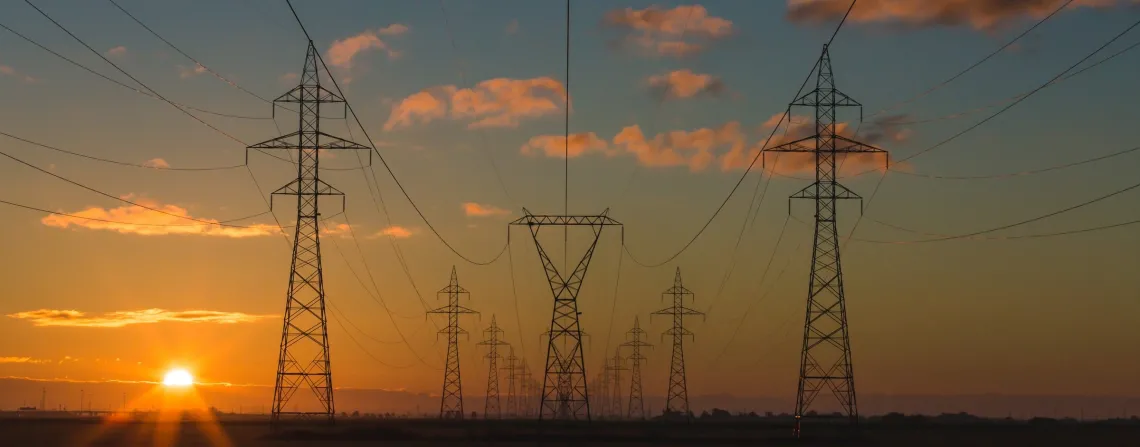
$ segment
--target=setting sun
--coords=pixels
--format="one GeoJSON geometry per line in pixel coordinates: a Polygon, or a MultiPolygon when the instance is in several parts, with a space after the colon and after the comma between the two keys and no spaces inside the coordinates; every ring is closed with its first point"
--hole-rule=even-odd
{"type": "Polygon", "coordinates": [[[193,384],[193,378],[191,374],[184,369],[172,369],[166,373],[162,382],[164,386],[171,387],[185,387],[193,384]]]}

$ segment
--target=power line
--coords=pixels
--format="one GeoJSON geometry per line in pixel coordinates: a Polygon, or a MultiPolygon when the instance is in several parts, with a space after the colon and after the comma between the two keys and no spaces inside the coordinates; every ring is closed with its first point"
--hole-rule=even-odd
{"type": "Polygon", "coordinates": [[[0,135],[26,143],[43,148],[70,155],[84,158],[95,161],[124,166],[164,171],[213,171],[226,170],[244,167],[244,164],[236,165],[212,167],[167,167],[126,162],[97,157],[70,151],[49,145],[26,139],[15,135],[0,131],[0,135]]]}
{"type": "MultiPolygon", "coordinates": [[[[143,95],[156,99],[161,99],[153,94],[136,88],[109,77],[73,60],[49,48],[1,23],[0,27],[47,52],[79,68],[119,86],[143,95]]],[[[179,106],[200,112],[223,117],[239,119],[260,120],[268,120],[272,117],[259,117],[231,114],[212,111],[180,103],[177,103],[179,106]]]]}
{"type": "MultiPolygon", "coordinates": [[[[633,261],[642,267],[653,268],[664,265],[674,260],[688,249],[707,229],[727,204],[751,171],[756,162],[764,153],[783,120],[790,118],[790,106],[782,115],[780,120],[774,127],[764,144],[751,161],[749,165],[722,202],[700,229],[682,248],[661,262],[649,264],[639,261],[629,250],[623,240],[623,248],[633,261]]],[[[856,4],[857,0],[853,0],[825,46],[829,47],[832,43],[856,4]]],[[[805,78],[791,102],[798,98],[816,70],[815,64],[805,78]]]]}
{"type": "MultiPolygon", "coordinates": [[[[506,250],[508,245],[504,243],[503,249],[489,261],[476,261],[462,254],[446,239],[442,235],[426,217],[418,205],[414,202],[405,188],[395,175],[391,167],[378,149],[360,120],[350,102],[345,97],[345,106],[372,147],[372,151],[376,153],[381,162],[405,198],[436,237],[454,254],[466,262],[476,265],[488,265],[498,260],[506,250]]],[[[290,0],[286,0],[287,4],[307,39],[311,42],[311,38],[304,26],[290,0]]],[[[330,73],[329,77],[340,96],[344,98],[343,92],[335,78],[330,73]]],[[[317,58],[328,73],[328,67],[318,51],[317,58]]]]}
{"type": "MultiPolygon", "coordinates": [[[[1136,20],[1128,27],[1094,50],[1043,84],[1032,90],[1025,95],[991,115],[944,140],[934,145],[894,162],[888,162],[888,169],[883,171],[883,175],[878,180],[871,194],[865,202],[864,209],[870,206],[876,196],[892,165],[904,162],[940,147],[977,128],[1016,106],[1022,102],[1048,86],[1116,41],[1138,26],[1140,26],[1140,20],[1136,20]]],[[[860,214],[847,237],[848,241],[852,238],[864,214],[860,214]]],[[[1138,183],[1129,189],[1140,186],[1138,183]]]]}
{"type": "Polygon", "coordinates": [[[910,98],[883,109],[871,115],[873,117],[924,97],[937,90],[951,83],[989,60],[1014,44],[1031,32],[1049,20],[1058,13],[1069,6],[1074,0],[1066,0],[1064,3],[1030,27],[997,49],[987,55],[978,61],[938,84],[910,98]]]}
{"type": "Polygon", "coordinates": [[[943,180],[969,180],[992,179],[999,179],[1039,174],[1078,166],[1108,159],[1115,157],[1132,153],[1140,150],[1139,146],[1108,154],[1081,160],[1047,167],[1024,171],[1008,173],[983,175],[941,175],[917,172],[910,172],[903,170],[897,170],[891,171],[901,174],[912,176],[943,180]]]}

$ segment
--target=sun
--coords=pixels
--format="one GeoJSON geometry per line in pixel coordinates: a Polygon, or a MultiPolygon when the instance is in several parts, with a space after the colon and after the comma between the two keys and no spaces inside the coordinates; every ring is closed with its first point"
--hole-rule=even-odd
{"type": "Polygon", "coordinates": [[[165,375],[162,384],[168,387],[185,387],[193,385],[193,377],[186,369],[171,369],[165,375]]]}

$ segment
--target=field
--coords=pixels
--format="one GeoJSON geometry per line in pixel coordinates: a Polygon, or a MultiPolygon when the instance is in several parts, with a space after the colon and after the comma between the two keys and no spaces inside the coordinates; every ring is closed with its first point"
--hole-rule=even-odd
{"type": "Polygon", "coordinates": [[[140,421],[115,421],[98,418],[20,418],[0,416],[0,445],[16,447],[147,446],[232,446],[236,447],[287,446],[295,447],[373,445],[403,446],[508,445],[568,445],[679,446],[688,445],[817,446],[855,445],[868,446],[1086,446],[1104,447],[1140,445],[1140,426],[1133,424],[1068,424],[1064,425],[1002,424],[935,424],[905,425],[865,423],[857,436],[823,425],[817,425],[800,440],[792,439],[790,425],[765,421],[696,421],[691,424],[654,422],[602,422],[569,424],[531,421],[446,421],[419,419],[344,420],[331,427],[323,425],[302,425],[275,431],[263,419],[229,420],[208,424],[191,421],[161,423],[140,421]]]}

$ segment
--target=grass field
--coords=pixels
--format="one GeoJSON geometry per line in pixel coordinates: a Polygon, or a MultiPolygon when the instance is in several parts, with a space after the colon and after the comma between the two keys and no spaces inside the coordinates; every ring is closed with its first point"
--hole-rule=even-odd
{"type": "Polygon", "coordinates": [[[335,426],[301,425],[274,431],[265,420],[224,421],[206,424],[194,421],[178,421],[163,423],[140,421],[114,421],[97,418],[0,418],[0,445],[8,447],[153,446],[232,446],[236,447],[289,446],[297,447],[326,446],[383,445],[389,446],[530,445],[554,446],[571,445],[686,446],[690,445],[815,446],[853,445],[922,447],[955,446],[1087,446],[1091,447],[1140,446],[1140,425],[1081,424],[1040,426],[1026,424],[910,425],[864,424],[857,436],[823,425],[805,428],[805,439],[792,439],[790,426],[778,423],[754,422],[695,422],[688,424],[653,422],[600,422],[571,424],[529,421],[445,421],[420,419],[352,420],[339,421],[335,426]]]}

